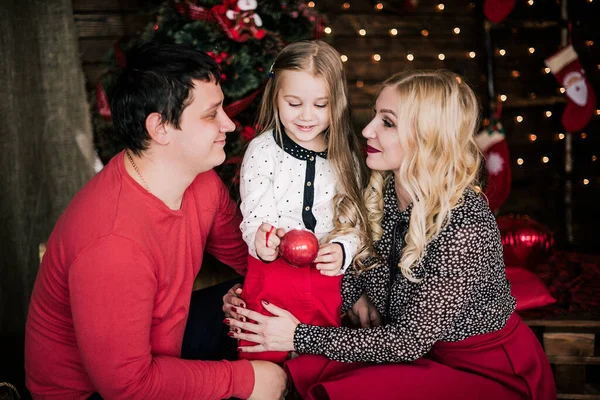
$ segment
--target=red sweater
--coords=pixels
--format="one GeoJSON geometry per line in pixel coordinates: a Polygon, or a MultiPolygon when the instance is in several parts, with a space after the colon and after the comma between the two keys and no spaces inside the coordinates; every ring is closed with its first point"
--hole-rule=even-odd
{"type": "Polygon", "coordinates": [[[212,170],[198,176],[185,192],[180,210],[172,211],[160,200],[146,191],[129,176],[124,167],[124,153],[120,153],[78,193],[59,220],[51,236],[33,289],[26,329],[25,362],[27,385],[35,399],[84,399],[97,391],[106,399],[217,399],[231,397],[247,398],[253,389],[254,373],[249,361],[217,362],[182,360],[180,355],[194,278],[200,270],[204,249],[245,276],[247,251],[239,230],[240,216],[224,185],[212,170]]]}

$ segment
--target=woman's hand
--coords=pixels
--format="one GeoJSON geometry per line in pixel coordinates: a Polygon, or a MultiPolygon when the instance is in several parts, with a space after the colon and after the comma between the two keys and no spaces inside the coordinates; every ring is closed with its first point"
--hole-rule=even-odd
{"type": "Polygon", "coordinates": [[[222,309],[226,317],[239,320],[245,322],[245,317],[235,312],[234,309],[242,308],[246,308],[246,305],[241,298],[240,298],[243,290],[241,284],[235,284],[223,297],[223,305],[222,309]]]}
{"type": "Polygon", "coordinates": [[[267,223],[262,223],[255,234],[255,246],[256,252],[259,258],[264,261],[273,261],[279,256],[280,234],[280,229],[276,229],[274,226],[267,223]]]}
{"type": "Polygon", "coordinates": [[[273,317],[263,315],[251,310],[233,307],[232,311],[239,315],[245,317],[247,321],[254,321],[257,323],[247,322],[227,318],[224,322],[234,328],[232,335],[233,338],[254,342],[258,345],[240,347],[239,350],[243,352],[286,351],[294,351],[294,335],[296,327],[299,325],[300,321],[289,312],[267,302],[263,300],[262,304],[267,311],[274,315],[273,317]],[[236,332],[238,327],[243,332],[236,332]]]}
{"type": "Polygon", "coordinates": [[[382,319],[380,314],[364,293],[346,314],[352,323],[356,326],[363,328],[375,327],[381,325],[382,319]]]}
{"type": "Polygon", "coordinates": [[[317,256],[314,262],[316,267],[323,275],[330,276],[334,276],[338,275],[341,269],[344,255],[342,245],[338,243],[329,243],[320,247],[317,256]]]}

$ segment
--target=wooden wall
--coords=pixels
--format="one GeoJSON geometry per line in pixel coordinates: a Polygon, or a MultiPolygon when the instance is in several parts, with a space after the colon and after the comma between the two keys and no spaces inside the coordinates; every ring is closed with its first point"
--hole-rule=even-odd
{"type": "MultiPolygon", "coordinates": [[[[565,141],[560,139],[558,133],[564,133],[560,120],[566,99],[553,75],[544,72],[544,60],[560,48],[560,32],[563,25],[560,21],[560,2],[555,0],[533,1],[519,0],[512,14],[502,23],[490,27],[495,94],[506,94],[502,117],[510,150],[513,175],[513,190],[501,213],[526,213],[555,230],[560,247],[569,247],[567,232],[569,205],[565,203],[565,182],[570,179],[572,187],[572,230],[575,249],[598,252],[593,233],[600,222],[600,208],[592,205],[600,203],[600,161],[593,161],[593,156],[600,157],[600,117],[596,117],[585,131],[573,133],[573,173],[565,174],[565,141]],[[549,163],[542,163],[543,157],[549,157],[549,163]],[[519,158],[524,160],[522,165],[516,164],[519,158]],[[501,49],[507,50],[504,56],[499,53],[501,49]],[[531,142],[531,134],[536,135],[536,140],[531,142]],[[546,118],[547,110],[553,114],[546,118]]],[[[489,116],[487,58],[482,1],[456,0],[445,2],[443,11],[438,8],[439,1],[421,0],[415,12],[407,12],[395,6],[402,1],[382,1],[383,10],[376,9],[377,1],[361,0],[315,0],[316,8],[327,16],[331,33],[327,39],[349,60],[345,63],[354,118],[359,128],[369,120],[378,83],[394,73],[407,68],[446,68],[464,75],[481,98],[483,117],[489,116]],[[364,37],[358,34],[360,28],[368,31],[364,37]],[[380,54],[380,62],[373,60],[373,54],[380,54]],[[390,29],[397,29],[397,36],[390,35],[390,29]],[[409,53],[414,56],[413,62],[406,59],[409,53]],[[455,27],[461,28],[458,35],[453,32],[455,27]],[[468,56],[470,51],[475,52],[475,59],[468,56]],[[446,57],[443,61],[438,58],[441,52],[446,57]]],[[[89,89],[93,88],[99,78],[106,70],[106,53],[120,37],[134,35],[148,21],[137,12],[146,0],[73,0],[83,66],[89,89]]],[[[573,21],[573,43],[592,83],[600,97],[600,30],[595,29],[594,15],[600,15],[600,1],[572,0],[568,11],[573,21]],[[593,45],[587,46],[585,41],[594,41],[593,45]]]]}

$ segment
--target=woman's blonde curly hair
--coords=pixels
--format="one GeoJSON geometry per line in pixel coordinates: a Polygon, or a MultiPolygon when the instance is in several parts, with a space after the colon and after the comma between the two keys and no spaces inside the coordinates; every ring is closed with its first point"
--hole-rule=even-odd
{"type": "MultiPolygon", "coordinates": [[[[459,75],[446,71],[413,70],[396,74],[385,81],[381,89],[394,88],[398,97],[397,124],[398,133],[403,152],[403,159],[396,175],[397,182],[408,194],[412,203],[412,209],[405,247],[398,266],[405,277],[414,282],[418,281],[411,271],[424,256],[427,244],[439,234],[450,220],[452,209],[457,206],[467,187],[479,192],[477,181],[481,159],[481,154],[474,140],[474,135],[478,125],[479,105],[477,98],[472,90],[459,75]]],[[[380,240],[383,233],[381,225],[383,217],[383,191],[393,172],[373,171],[364,195],[372,241],[380,240]]],[[[357,264],[357,269],[364,269],[364,256],[357,264]]]]}

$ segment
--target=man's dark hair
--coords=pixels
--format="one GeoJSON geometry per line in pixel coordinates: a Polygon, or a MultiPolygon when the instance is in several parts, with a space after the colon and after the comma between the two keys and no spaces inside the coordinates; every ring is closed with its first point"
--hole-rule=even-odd
{"type": "Polygon", "coordinates": [[[111,96],[111,111],[115,133],[119,141],[123,142],[127,148],[138,154],[147,149],[151,138],[145,127],[146,117],[154,112],[160,113],[163,123],[167,123],[178,129],[180,128],[180,119],[184,109],[192,102],[191,91],[194,85],[192,80],[220,83],[221,73],[217,64],[210,56],[183,45],[171,44],[162,44],[151,42],[133,47],[128,53],[126,59],[126,66],[117,79],[111,96]]]}

